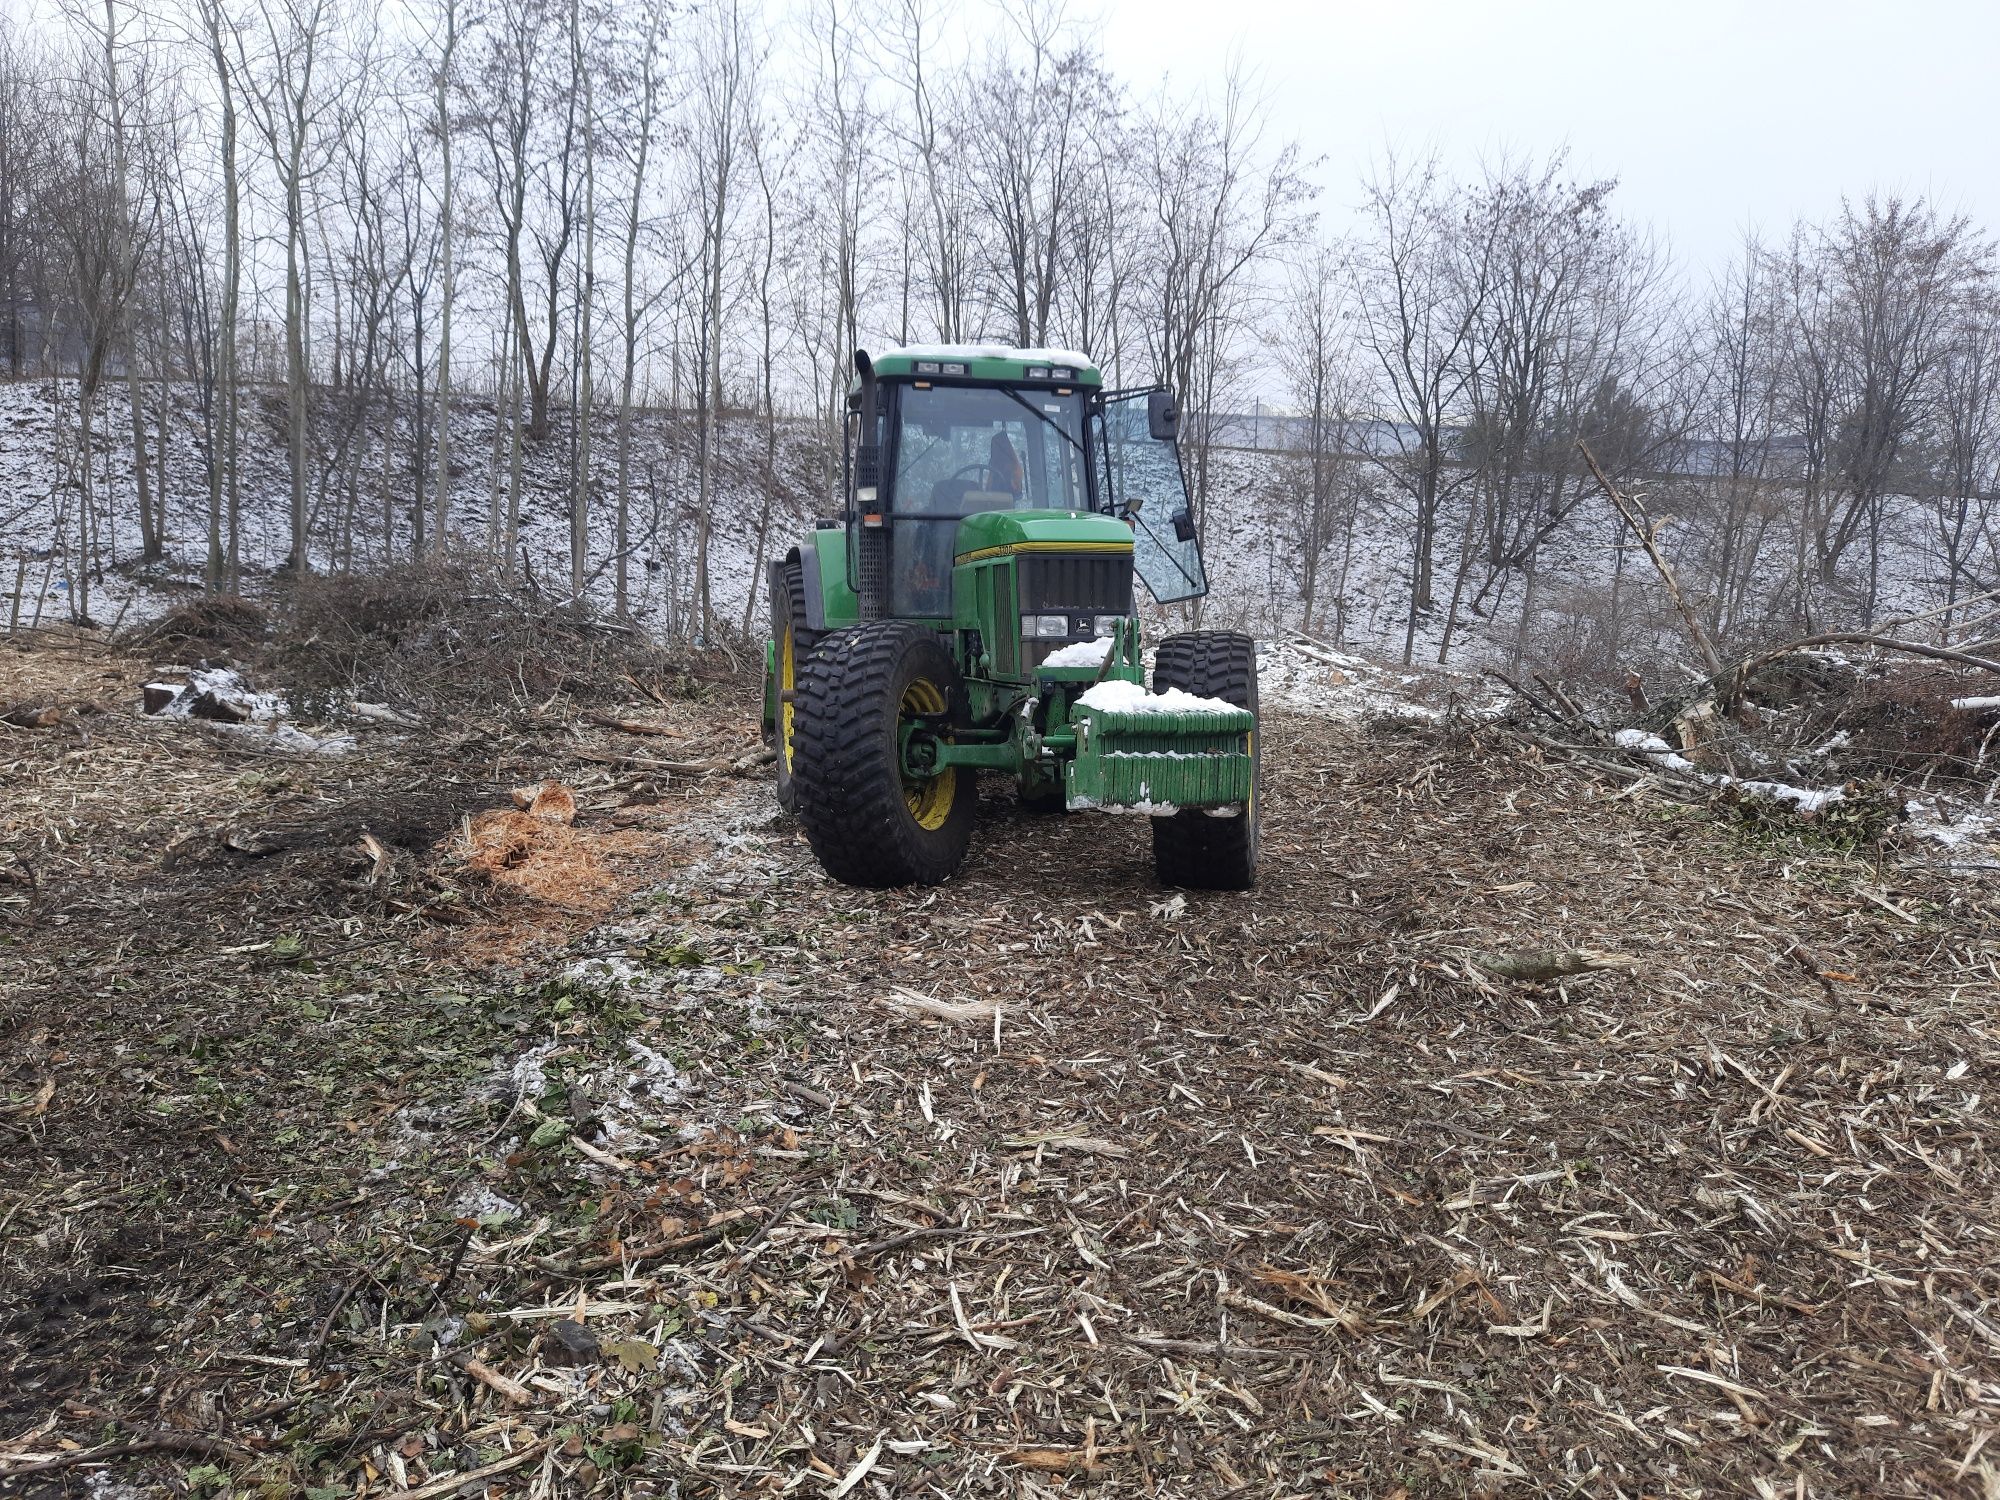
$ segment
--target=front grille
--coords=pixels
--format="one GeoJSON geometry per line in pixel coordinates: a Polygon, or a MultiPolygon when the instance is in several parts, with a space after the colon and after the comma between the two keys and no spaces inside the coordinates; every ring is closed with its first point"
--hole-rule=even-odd
{"type": "Polygon", "coordinates": [[[1131,613],[1133,602],[1133,564],[1130,554],[1063,553],[1035,553],[1018,557],[1019,610],[1024,614],[1065,612],[1125,615],[1131,613]]]}

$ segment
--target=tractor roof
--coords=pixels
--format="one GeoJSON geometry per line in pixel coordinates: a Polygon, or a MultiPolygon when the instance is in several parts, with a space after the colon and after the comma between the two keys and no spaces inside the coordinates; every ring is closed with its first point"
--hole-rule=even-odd
{"type": "Polygon", "coordinates": [[[913,345],[887,351],[873,359],[877,375],[884,378],[938,376],[989,381],[1054,381],[1081,386],[1101,386],[1102,375],[1088,355],[1072,350],[1014,347],[990,344],[913,345]],[[947,370],[944,366],[964,366],[947,370]]]}

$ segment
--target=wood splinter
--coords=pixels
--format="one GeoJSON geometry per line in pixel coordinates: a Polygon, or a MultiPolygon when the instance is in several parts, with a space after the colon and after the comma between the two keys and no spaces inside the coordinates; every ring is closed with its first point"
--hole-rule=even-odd
{"type": "Polygon", "coordinates": [[[1505,953],[1475,952],[1469,955],[1473,963],[1482,970],[1497,977],[1526,982],[1540,982],[1598,971],[1625,970],[1639,967],[1639,960],[1630,956],[1587,949],[1509,952],[1505,953]]]}

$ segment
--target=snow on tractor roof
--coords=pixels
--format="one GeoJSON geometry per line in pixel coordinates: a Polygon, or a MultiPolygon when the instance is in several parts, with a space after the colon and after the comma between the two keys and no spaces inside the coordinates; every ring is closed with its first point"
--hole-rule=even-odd
{"type": "Polygon", "coordinates": [[[964,373],[976,379],[1025,379],[1029,370],[1038,367],[1044,372],[1035,378],[1048,378],[1047,371],[1060,370],[1066,373],[1060,378],[1087,385],[1101,382],[1101,374],[1090,356],[1080,351],[1048,348],[1022,348],[996,344],[919,344],[887,350],[873,359],[877,370],[884,375],[903,376],[919,372],[911,368],[917,361],[963,363],[969,367],[964,373]]]}
{"type": "Polygon", "coordinates": [[[886,352],[884,357],[899,356],[913,358],[946,360],[999,359],[1031,363],[1095,368],[1094,359],[1079,351],[1049,348],[1022,348],[993,344],[920,344],[901,347],[886,352]]]}

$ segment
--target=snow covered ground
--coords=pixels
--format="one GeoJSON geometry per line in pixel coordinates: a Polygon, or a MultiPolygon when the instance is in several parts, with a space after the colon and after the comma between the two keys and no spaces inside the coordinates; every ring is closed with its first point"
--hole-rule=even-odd
{"type": "MultiPolygon", "coordinates": [[[[1608,504],[1595,496],[1585,500],[1543,548],[1523,660],[1567,678],[1578,665],[1643,664],[1688,656],[1684,637],[1653,572],[1608,504]],[[1614,648],[1608,605],[1621,551],[1625,552],[1614,648]]],[[[1213,587],[1203,622],[1245,628],[1261,636],[1302,624],[1295,462],[1269,452],[1218,449],[1211,458],[1211,496],[1204,526],[1205,553],[1213,587]]],[[[1384,659],[1401,659],[1408,619],[1411,519],[1395,499],[1379,495],[1358,505],[1337,647],[1384,659]]],[[[1942,601],[1943,564],[1919,524],[1892,529],[1884,538],[1878,619],[1928,609],[1942,601]]],[[[1520,629],[1524,579],[1514,572],[1480,614],[1462,609],[1448,660],[1454,666],[1498,665],[1511,658],[1520,629]]],[[[1418,616],[1411,657],[1418,663],[1438,662],[1463,535],[1449,514],[1442,523],[1434,555],[1436,609],[1418,616]]],[[[1660,505],[1664,545],[1689,592],[1701,599],[1705,538],[1699,526],[1660,505]]],[[[1774,524],[1760,555],[1756,593],[1775,599],[1790,570],[1793,537],[1774,524]]],[[[1315,634],[1332,638],[1344,540],[1336,539],[1322,563],[1315,634]]],[[[1814,604],[1826,624],[1859,622],[1859,576],[1828,589],[1814,604]]],[[[1466,593],[1477,591],[1485,572],[1474,569],[1466,593]]],[[[1365,484],[1380,491],[1380,476],[1363,474],[1365,484]]]]}

